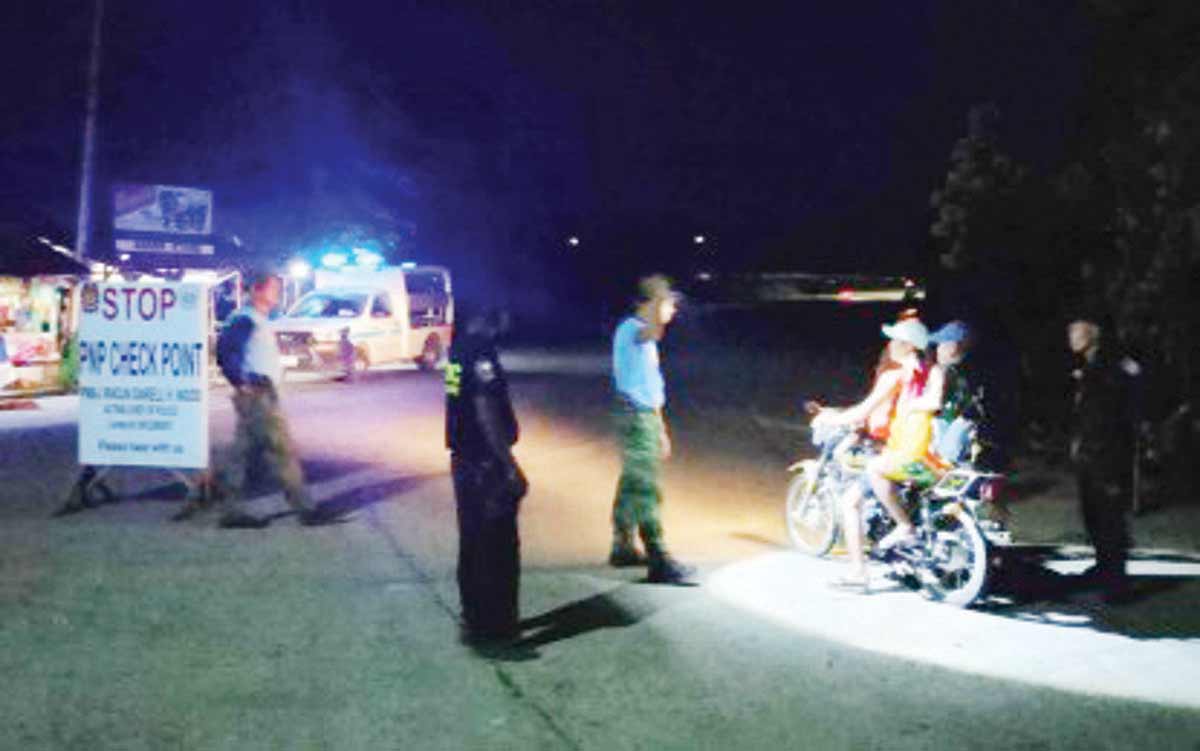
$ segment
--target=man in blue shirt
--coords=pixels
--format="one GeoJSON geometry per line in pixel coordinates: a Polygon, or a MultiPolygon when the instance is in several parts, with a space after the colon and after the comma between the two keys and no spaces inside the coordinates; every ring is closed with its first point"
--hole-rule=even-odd
{"type": "Polygon", "coordinates": [[[622,446],[622,469],[613,506],[614,537],[608,563],[618,567],[648,564],[648,580],[656,583],[685,584],[692,571],[671,558],[664,549],[659,511],[661,496],[659,481],[661,461],[671,455],[671,443],[664,419],[665,387],[661,371],[657,344],[676,311],[677,297],[666,276],[653,275],[640,280],[638,303],[634,315],[625,318],[616,329],[613,341],[613,364],[616,399],[615,417],[622,446]],[[640,555],[634,545],[633,532],[637,530],[647,555],[640,555]]]}
{"type": "MultiPolygon", "coordinates": [[[[244,510],[243,486],[249,464],[257,455],[274,471],[283,486],[285,500],[297,513],[299,521],[308,527],[332,522],[334,515],[325,508],[315,505],[305,484],[301,467],[279,399],[278,389],[282,384],[283,369],[276,338],[268,317],[278,305],[281,294],[281,280],[272,273],[260,270],[249,272],[246,277],[250,290],[250,305],[229,318],[218,339],[218,363],[233,389],[232,398],[237,418],[233,446],[225,463],[215,474],[213,491],[220,511],[218,527],[238,529],[267,527],[270,519],[253,515],[244,510]]],[[[190,502],[174,519],[183,520],[198,510],[196,504],[190,502]]]]}

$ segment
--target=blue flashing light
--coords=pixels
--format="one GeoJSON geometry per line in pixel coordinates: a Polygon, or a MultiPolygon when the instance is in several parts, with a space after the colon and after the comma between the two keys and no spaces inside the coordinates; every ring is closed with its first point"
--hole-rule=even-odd
{"type": "Polygon", "coordinates": [[[331,252],[324,255],[321,260],[321,265],[328,268],[336,269],[345,266],[348,260],[347,255],[340,253],[335,253],[331,252]]]}
{"type": "Polygon", "coordinates": [[[411,269],[416,268],[417,263],[409,261],[410,262],[404,262],[400,264],[400,269],[411,269]]]}
{"type": "Polygon", "coordinates": [[[355,262],[358,266],[370,268],[375,268],[383,264],[384,260],[383,256],[377,253],[367,250],[355,249],[355,262]]]}

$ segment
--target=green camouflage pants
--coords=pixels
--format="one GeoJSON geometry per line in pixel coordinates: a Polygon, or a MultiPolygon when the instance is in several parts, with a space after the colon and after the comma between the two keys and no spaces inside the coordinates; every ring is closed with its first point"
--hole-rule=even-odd
{"type": "Polygon", "coordinates": [[[632,547],[633,531],[638,532],[648,555],[662,553],[662,532],[659,514],[661,495],[659,487],[659,475],[661,463],[660,444],[662,421],[657,413],[647,410],[636,410],[624,403],[618,403],[615,412],[615,419],[622,450],[622,470],[616,492],[613,509],[614,546],[632,547]]]}
{"type": "Polygon", "coordinates": [[[269,387],[243,388],[234,393],[233,402],[237,416],[235,437],[228,462],[221,468],[217,481],[216,496],[223,514],[237,513],[242,500],[242,494],[248,463],[258,455],[281,481],[287,503],[298,511],[308,510],[312,505],[290,434],[275,391],[269,387]]]}

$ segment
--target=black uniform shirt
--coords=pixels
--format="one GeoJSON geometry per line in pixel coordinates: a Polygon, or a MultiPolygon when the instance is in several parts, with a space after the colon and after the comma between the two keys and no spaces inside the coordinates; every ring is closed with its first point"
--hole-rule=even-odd
{"type": "Polygon", "coordinates": [[[1102,349],[1091,361],[1085,361],[1075,373],[1075,387],[1071,436],[1071,458],[1078,467],[1119,477],[1129,471],[1131,460],[1134,412],[1131,395],[1132,389],[1131,376],[1102,349]]]}
{"type": "Polygon", "coordinates": [[[495,456],[500,447],[511,447],[518,440],[518,426],[510,400],[506,378],[493,342],[490,338],[469,333],[455,339],[451,347],[445,372],[446,402],[446,446],[454,453],[470,458],[502,457],[495,456]]]}

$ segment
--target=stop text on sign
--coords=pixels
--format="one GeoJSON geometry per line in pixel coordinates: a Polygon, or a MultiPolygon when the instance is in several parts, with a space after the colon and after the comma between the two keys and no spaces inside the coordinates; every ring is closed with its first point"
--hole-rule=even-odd
{"type": "Polygon", "coordinates": [[[101,293],[101,313],[106,320],[132,320],[139,319],[143,321],[165,320],[167,313],[177,304],[177,294],[175,289],[170,287],[113,287],[105,287],[101,293]]]}

